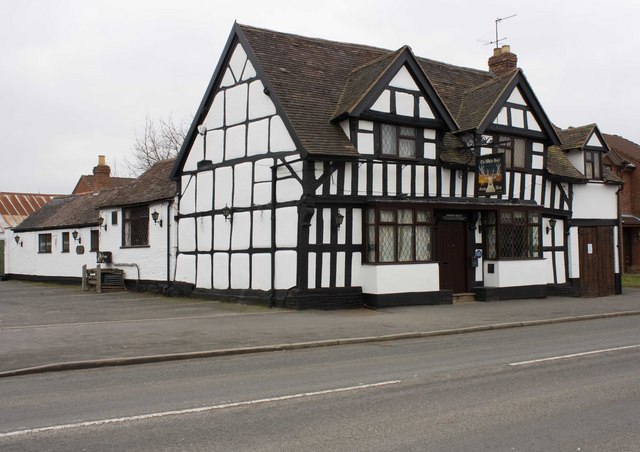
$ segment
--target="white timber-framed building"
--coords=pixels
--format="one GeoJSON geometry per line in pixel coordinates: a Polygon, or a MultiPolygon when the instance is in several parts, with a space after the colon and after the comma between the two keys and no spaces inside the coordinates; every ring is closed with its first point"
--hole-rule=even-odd
{"type": "Polygon", "coordinates": [[[596,126],[575,146],[570,129],[562,131],[551,123],[508,45],[495,49],[487,71],[454,66],[415,56],[408,46],[395,51],[294,35],[235,24],[171,174],[178,186],[176,284],[201,295],[246,300],[259,300],[272,305],[302,308],[322,308],[449,303],[454,294],[473,293],[477,300],[544,297],[551,294],[602,295],[620,293],[619,213],[618,202],[620,179],[602,166],[602,158],[608,149],[596,126]]]}

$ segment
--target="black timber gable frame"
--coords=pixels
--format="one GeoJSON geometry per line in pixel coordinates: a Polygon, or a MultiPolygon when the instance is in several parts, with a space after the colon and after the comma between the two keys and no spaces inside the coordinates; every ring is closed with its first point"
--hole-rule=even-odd
{"type": "MultiPolygon", "coordinates": [[[[359,101],[345,112],[341,112],[331,120],[334,124],[350,117],[368,119],[374,121],[388,121],[392,115],[374,112],[369,109],[403,66],[407,66],[410,73],[428,104],[441,118],[434,120],[424,119],[420,120],[398,116],[397,123],[418,126],[426,126],[438,128],[446,127],[449,131],[453,131],[459,128],[453,117],[408,47],[405,47],[402,51],[369,88],[359,101]]],[[[400,91],[402,89],[393,88],[400,91]]]]}
{"type": "Polygon", "coordinates": [[[276,114],[280,116],[298,151],[303,155],[307,154],[294,129],[274,89],[244,34],[240,25],[236,21],[222,53],[223,57],[219,61],[188,131],[185,139],[176,159],[175,165],[171,173],[171,178],[180,184],[180,177],[190,150],[199,132],[197,128],[204,121],[224,75],[224,71],[229,63],[237,44],[241,44],[256,72],[257,76],[265,87],[265,93],[269,95],[276,109],[276,114]]]}

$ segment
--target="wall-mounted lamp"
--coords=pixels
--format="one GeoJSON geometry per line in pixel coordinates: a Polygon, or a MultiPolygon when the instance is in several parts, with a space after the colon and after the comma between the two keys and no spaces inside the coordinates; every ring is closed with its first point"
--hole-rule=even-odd
{"type": "Polygon", "coordinates": [[[23,246],[23,242],[20,241],[20,237],[19,235],[15,235],[14,239],[17,245],[23,246]]]}
{"type": "Polygon", "coordinates": [[[342,224],[344,219],[344,215],[338,210],[338,211],[335,217],[335,226],[336,226],[338,230],[342,224]]]}
{"type": "Polygon", "coordinates": [[[549,220],[549,224],[546,228],[546,234],[548,235],[552,229],[553,230],[555,228],[556,222],[557,220],[552,218],[552,219],[549,220]]]}
{"type": "Polygon", "coordinates": [[[225,221],[229,220],[230,221],[232,220],[232,216],[231,218],[233,212],[232,212],[231,208],[227,207],[229,206],[225,204],[225,206],[222,210],[222,213],[225,219],[225,221]]]}
{"type": "Polygon", "coordinates": [[[98,223],[99,221],[99,227],[102,227],[106,232],[107,230],[107,224],[104,219],[103,217],[99,217],[98,223]]]}
{"type": "Polygon", "coordinates": [[[79,243],[81,243],[81,239],[78,238],[78,234],[79,235],[77,230],[74,230],[72,233],[72,235],[73,239],[79,243]]]}
{"type": "Polygon", "coordinates": [[[159,224],[159,225],[161,228],[163,224],[163,220],[159,219],[159,214],[154,208],[154,212],[151,215],[152,218],[154,222],[154,224],[159,224]]]}

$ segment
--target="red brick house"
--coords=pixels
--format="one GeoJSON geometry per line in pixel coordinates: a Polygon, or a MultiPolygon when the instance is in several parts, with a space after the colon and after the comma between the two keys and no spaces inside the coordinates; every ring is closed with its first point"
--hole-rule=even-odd
{"type": "Polygon", "coordinates": [[[602,134],[611,151],[604,157],[604,165],[623,180],[624,186],[620,195],[620,209],[622,226],[623,256],[623,272],[638,272],[640,268],[640,196],[638,192],[640,188],[640,173],[636,169],[640,164],[640,145],[617,135],[602,134]]]}

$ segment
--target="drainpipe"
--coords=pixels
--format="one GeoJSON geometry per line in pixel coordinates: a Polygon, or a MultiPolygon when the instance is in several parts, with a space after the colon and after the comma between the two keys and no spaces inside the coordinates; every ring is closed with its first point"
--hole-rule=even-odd
{"type": "Polygon", "coordinates": [[[276,304],[275,293],[276,295],[275,282],[275,261],[276,239],[276,187],[277,167],[274,163],[272,167],[271,196],[271,289],[272,287],[269,302],[269,307],[274,307],[276,304]]]}
{"type": "MultiPolygon", "coordinates": [[[[623,188],[623,184],[616,190],[617,206],[618,233],[617,249],[618,247],[618,261],[620,278],[622,277],[623,269],[623,257],[622,234],[622,223],[620,211],[620,207],[621,203],[620,198],[620,194],[623,188]]],[[[620,293],[622,293],[622,285],[620,281],[620,293]]]]}
{"type": "Polygon", "coordinates": [[[170,238],[171,224],[171,207],[174,201],[172,198],[167,205],[167,212],[166,221],[167,225],[166,238],[167,245],[166,275],[167,283],[166,288],[167,292],[171,285],[171,268],[170,270],[171,262],[171,242],[170,238]]]}

